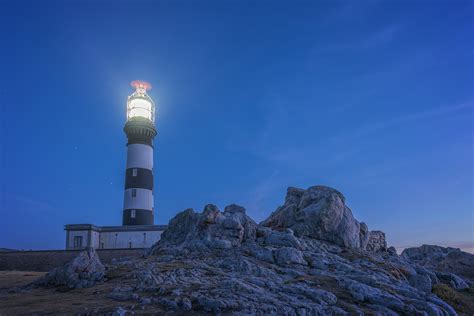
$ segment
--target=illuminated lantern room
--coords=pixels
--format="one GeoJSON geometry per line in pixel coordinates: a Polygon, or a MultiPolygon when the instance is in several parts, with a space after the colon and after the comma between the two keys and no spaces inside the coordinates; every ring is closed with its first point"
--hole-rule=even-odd
{"type": "Polygon", "coordinates": [[[149,120],[154,124],[155,116],[155,105],[151,97],[147,94],[147,90],[149,90],[153,87],[148,82],[136,80],[131,82],[131,86],[136,89],[134,93],[128,97],[127,104],[127,121],[128,121],[134,118],[145,118],[149,120]]]}
{"type": "Polygon", "coordinates": [[[128,138],[129,144],[138,143],[146,144],[152,146],[153,138],[158,134],[155,126],[155,104],[152,99],[146,92],[151,89],[151,84],[144,81],[136,80],[131,82],[131,86],[136,89],[127,99],[127,120],[124,127],[124,130],[128,138]]]}

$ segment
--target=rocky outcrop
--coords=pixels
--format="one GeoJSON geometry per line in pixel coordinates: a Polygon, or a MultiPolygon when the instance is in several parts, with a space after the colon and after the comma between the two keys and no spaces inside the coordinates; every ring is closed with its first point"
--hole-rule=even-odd
{"type": "MultiPolygon", "coordinates": [[[[474,255],[469,253],[464,252],[457,248],[444,247],[433,245],[421,245],[423,246],[404,249],[401,255],[403,258],[433,270],[446,274],[454,274],[466,279],[472,283],[474,283],[474,255]]],[[[447,280],[447,276],[442,276],[443,280],[447,280]]],[[[453,284],[460,283],[453,280],[453,284]]]]}
{"type": "Polygon", "coordinates": [[[293,247],[301,250],[301,244],[296,236],[295,238],[294,232],[290,229],[286,229],[278,231],[279,230],[272,230],[261,226],[257,228],[257,241],[263,245],[268,246],[284,246],[293,247]]]}
{"type": "Polygon", "coordinates": [[[455,274],[451,273],[436,272],[436,275],[440,282],[444,283],[456,290],[463,290],[469,288],[469,284],[463,279],[455,274]]]}
{"type": "MultiPolygon", "coordinates": [[[[170,221],[168,230],[163,233],[162,238],[153,248],[151,260],[146,263],[132,263],[132,276],[127,277],[136,281],[132,289],[160,294],[160,299],[152,299],[152,304],[157,304],[171,311],[180,312],[192,311],[210,313],[313,315],[340,314],[363,314],[369,311],[381,314],[425,314],[456,315],[454,309],[431,293],[433,286],[439,282],[437,275],[428,269],[399,257],[393,247],[387,248],[385,233],[378,231],[369,231],[368,226],[355,220],[341,193],[328,187],[316,186],[305,190],[294,188],[288,189],[284,205],[280,207],[258,226],[246,215],[243,208],[235,205],[227,206],[222,214],[214,205],[207,205],[201,214],[187,209],[170,221]]],[[[132,297],[133,291],[123,295],[120,291],[112,297],[132,297]]],[[[134,298],[135,302],[144,298],[134,298]]]]}
{"type": "Polygon", "coordinates": [[[361,238],[363,243],[365,240],[364,232],[361,233],[360,224],[353,216],[352,212],[345,204],[345,198],[341,193],[334,189],[323,186],[314,186],[305,190],[294,188],[289,188],[285,200],[285,204],[281,206],[266,219],[260,225],[274,229],[281,229],[288,228],[292,229],[295,235],[299,237],[308,237],[327,241],[342,246],[352,248],[359,248],[361,244],[361,238]]]}
{"type": "Polygon", "coordinates": [[[80,252],[78,256],[64,266],[55,269],[48,273],[43,277],[34,282],[31,286],[36,287],[64,287],[70,289],[74,289],[90,287],[103,280],[104,279],[105,267],[101,262],[97,254],[93,248],[89,248],[81,252],[80,252]]]}
{"type": "Polygon", "coordinates": [[[223,213],[214,205],[210,204],[206,205],[202,213],[197,213],[190,209],[185,210],[174,217],[170,222],[167,230],[163,233],[159,242],[159,246],[175,246],[191,248],[210,248],[223,249],[238,246],[245,242],[250,241],[254,242],[256,238],[257,225],[251,218],[247,216],[243,207],[234,204],[227,206],[223,213]]]}
{"type": "Polygon", "coordinates": [[[116,267],[121,271],[131,271],[122,277],[132,283],[123,285],[125,290],[115,289],[110,297],[120,301],[125,297],[136,302],[146,301],[150,306],[157,305],[171,312],[184,313],[236,314],[309,315],[344,315],[348,314],[417,315],[429,314],[438,315],[457,315],[452,307],[431,293],[431,288],[437,281],[435,273],[387,252],[370,253],[361,249],[353,249],[308,237],[296,237],[290,229],[277,231],[264,227],[259,227],[256,234],[257,242],[244,242],[228,248],[196,248],[172,246],[168,243],[158,243],[154,255],[145,261],[124,263],[124,267],[116,267]],[[133,293],[140,293],[138,297],[133,293]]]}
{"type": "Polygon", "coordinates": [[[367,224],[366,224],[363,222],[361,222],[360,225],[359,238],[360,248],[362,249],[366,249],[369,239],[369,230],[367,224]]]}
{"type": "Polygon", "coordinates": [[[381,231],[370,231],[369,234],[368,242],[366,246],[366,249],[371,252],[376,252],[387,251],[387,245],[386,240],[385,233],[381,231]]]}
{"type": "Polygon", "coordinates": [[[281,247],[275,251],[275,260],[278,265],[300,264],[307,265],[307,262],[304,260],[302,252],[294,248],[288,247],[281,247]]]}
{"type": "Polygon", "coordinates": [[[413,247],[407,248],[402,251],[401,256],[404,258],[422,265],[429,265],[434,266],[438,264],[452,251],[460,251],[460,249],[455,248],[445,247],[434,245],[423,245],[419,247],[413,247]]]}
{"type": "MultiPolygon", "coordinates": [[[[433,294],[432,289],[440,282],[452,283],[455,289],[465,288],[464,280],[454,275],[433,271],[424,264],[425,256],[409,250],[402,256],[398,256],[393,248],[387,248],[385,233],[378,231],[369,231],[368,226],[355,220],[341,193],[328,187],[316,186],[306,190],[289,188],[283,205],[259,225],[246,215],[244,208],[236,205],[227,206],[222,212],[212,204],[207,205],[201,213],[188,209],[176,215],[170,222],[160,241],[152,248],[147,258],[117,262],[108,266],[108,275],[115,281],[113,289],[106,288],[104,295],[123,307],[140,308],[144,313],[157,314],[173,313],[182,314],[277,315],[457,315],[452,306],[433,294]]],[[[53,272],[45,284],[72,284],[75,288],[77,281],[56,282],[58,272],[53,272]]],[[[76,273],[70,266],[58,275],[76,273]]],[[[91,278],[96,282],[102,278],[91,278]]]]}
{"type": "Polygon", "coordinates": [[[391,255],[395,256],[398,255],[396,248],[392,246],[391,246],[387,249],[387,253],[390,255],[391,255]]]}

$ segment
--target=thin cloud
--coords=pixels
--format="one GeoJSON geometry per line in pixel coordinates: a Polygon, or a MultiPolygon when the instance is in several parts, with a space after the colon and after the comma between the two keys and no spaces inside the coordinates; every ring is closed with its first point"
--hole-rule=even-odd
{"type": "Polygon", "coordinates": [[[360,51],[367,50],[379,47],[390,43],[396,39],[396,37],[402,28],[402,26],[398,24],[394,25],[390,25],[382,28],[372,33],[365,39],[359,42],[361,43],[353,47],[355,51],[356,50],[360,51]]]}
{"type": "Polygon", "coordinates": [[[59,211],[55,206],[45,201],[40,200],[32,198],[27,196],[11,194],[4,193],[0,195],[0,211],[7,211],[10,206],[8,205],[16,205],[15,210],[18,211],[24,210],[28,212],[32,211],[36,213],[41,212],[39,213],[48,212],[55,213],[59,211]]]}
{"type": "Polygon", "coordinates": [[[336,41],[330,42],[323,46],[317,45],[312,48],[310,55],[323,55],[339,53],[364,54],[368,53],[371,50],[375,50],[382,49],[401,38],[402,32],[404,28],[403,24],[398,23],[383,26],[373,31],[369,31],[360,35],[355,35],[348,39],[343,40],[339,39],[336,41]]]}
{"type": "Polygon", "coordinates": [[[268,198],[272,196],[275,191],[280,188],[282,184],[285,180],[278,176],[280,171],[275,170],[267,177],[263,179],[254,187],[246,194],[247,198],[244,203],[249,211],[258,222],[269,215],[269,210],[265,209],[265,203],[268,198]]]}
{"type": "MultiPolygon", "coordinates": [[[[370,124],[361,127],[352,132],[349,138],[357,138],[378,132],[378,131],[403,125],[411,122],[432,117],[442,116],[456,112],[472,109],[474,108],[474,102],[470,101],[465,103],[450,106],[446,106],[437,108],[430,110],[418,112],[411,113],[391,119],[370,124]]],[[[348,137],[344,137],[345,140],[348,137]]]]}

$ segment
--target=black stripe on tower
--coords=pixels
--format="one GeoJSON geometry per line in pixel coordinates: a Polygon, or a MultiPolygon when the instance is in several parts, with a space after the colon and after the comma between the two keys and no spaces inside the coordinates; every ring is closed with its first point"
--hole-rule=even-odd
{"type": "Polygon", "coordinates": [[[128,141],[127,145],[130,144],[143,144],[147,145],[152,146],[152,138],[150,137],[145,136],[141,135],[133,134],[132,135],[128,135],[128,141]]]}
{"type": "Polygon", "coordinates": [[[152,147],[152,142],[154,138],[157,134],[157,130],[156,129],[151,121],[145,118],[137,117],[128,120],[125,125],[124,130],[127,136],[128,140],[128,144],[132,144],[139,143],[148,145],[152,147]]]}
{"type": "Polygon", "coordinates": [[[127,209],[123,211],[123,225],[153,225],[154,222],[153,213],[151,210],[139,209],[127,209]]]}
{"type": "Polygon", "coordinates": [[[129,168],[126,170],[125,185],[125,189],[136,188],[144,189],[153,190],[153,175],[152,170],[147,169],[143,168],[129,168]]]}

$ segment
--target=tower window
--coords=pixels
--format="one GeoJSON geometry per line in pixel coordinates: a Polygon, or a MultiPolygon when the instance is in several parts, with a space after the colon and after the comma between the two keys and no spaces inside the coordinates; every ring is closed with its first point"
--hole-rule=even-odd
{"type": "Polygon", "coordinates": [[[132,189],[132,197],[136,197],[137,192],[136,189],[132,189]]]}
{"type": "Polygon", "coordinates": [[[135,177],[137,176],[137,168],[133,168],[132,171],[132,176],[135,177]]]}
{"type": "Polygon", "coordinates": [[[132,218],[135,218],[136,216],[136,210],[134,209],[132,210],[131,211],[130,217],[132,218]]]}

